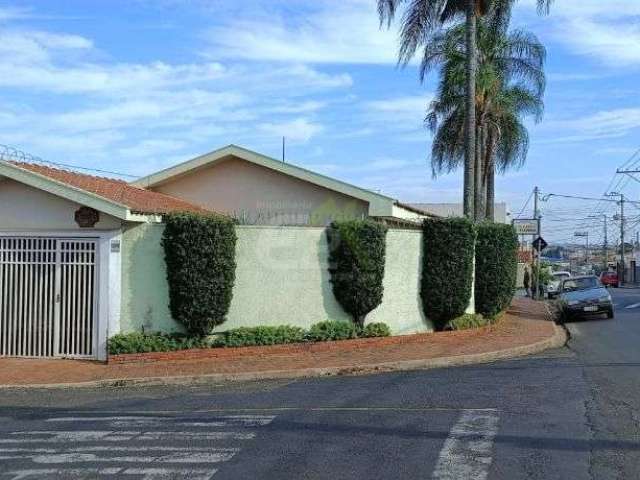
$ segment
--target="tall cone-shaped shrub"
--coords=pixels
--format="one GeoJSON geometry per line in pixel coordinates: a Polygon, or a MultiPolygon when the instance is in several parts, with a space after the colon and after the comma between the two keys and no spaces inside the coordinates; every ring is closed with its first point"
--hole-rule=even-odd
{"type": "Polygon", "coordinates": [[[174,319],[183,324],[189,333],[195,335],[208,335],[214,327],[223,323],[231,302],[236,269],[235,254],[236,236],[234,223],[231,219],[218,215],[206,215],[187,213],[176,213],[165,216],[166,224],[162,240],[165,256],[169,288],[170,310],[174,319]]]}
{"type": "Polygon", "coordinates": [[[476,234],[475,227],[471,221],[465,218],[448,218],[444,219],[425,219],[423,226],[423,264],[421,286],[421,296],[425,316],[432,321],[436,330],[442,330],[448,322],[464,314],[468,306],[472,293],[474,260],[474,246],[476,234]]]}
{"type": "Polygon", "coordinates": [[[354,321],[359,327],[363,328],[366,315],[381,304],[383,296],[383,284],[385,261],[387,227],[377,222],[365,220],[335,221],[327,230],[327,235],[329,246],[329,268],[334,296],[346,312],[352,315],[354,321]]]}

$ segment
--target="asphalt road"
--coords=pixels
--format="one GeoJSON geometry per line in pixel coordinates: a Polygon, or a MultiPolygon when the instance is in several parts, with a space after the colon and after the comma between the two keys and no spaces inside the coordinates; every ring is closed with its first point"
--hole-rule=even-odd
{"type": "Polygon", "coordinates": [[[51,391],[0,391],[0,479],[94,479],[157,480],[180,479],[203,480],[216,479],[439,479],[640,479],[640,304],[640,290],[616,290],[617,318],[569,324],[572,339],[566,348],[523,359],[472,367],[364,376],[193,387],[51,391]]]}

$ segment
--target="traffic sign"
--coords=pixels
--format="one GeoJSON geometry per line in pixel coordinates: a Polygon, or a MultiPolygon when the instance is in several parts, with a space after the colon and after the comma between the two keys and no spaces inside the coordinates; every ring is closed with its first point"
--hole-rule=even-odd
{"type": "Polygon", "coordinates": [[[539,236],[534,240],[532,244],[535,250],[538,251],[543,251],[548,245],[548,244],[543,238],[539,236]]]}
{"type": "Polygon", "coordinates": [[[539,219],[513,219],[512,223],[516,231],[517,235],[539,235],[539,219]]]}

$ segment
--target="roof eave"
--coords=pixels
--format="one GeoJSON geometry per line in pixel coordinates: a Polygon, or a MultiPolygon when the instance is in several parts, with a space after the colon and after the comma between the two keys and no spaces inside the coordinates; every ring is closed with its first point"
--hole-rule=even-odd
{"type": "Polygon", "coordinates": [[[35,172],[21,168],[4,161],[0,161],[0,175],[9,178],[18,182],[46,192],[73,202],[79,204],[84,205],[122,220],[127,220],[131,215],[130,209],[126,206],[92,193],[50,178],[35,172]]]}

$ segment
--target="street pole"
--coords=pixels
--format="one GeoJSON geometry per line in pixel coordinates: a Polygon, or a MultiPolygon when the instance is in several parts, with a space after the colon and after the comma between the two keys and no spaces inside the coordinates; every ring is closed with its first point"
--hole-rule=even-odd
{"type": "MultiPolygon", "coordinates": [[[[536,257],[535,261],[536,267],[536,287],[534,295],[535,300],[540,300],[540,268],[541,264],[540,259],[541,252],[540,247],[540,243],[539,241],[536,250],[536,257]]],[[[534,190],[534,217],[538,223],[538,236],[541,237],[541,224],[539,208],[539,195],[540,191],[537,185],[534,190]]]]}
{"type": "Polygon", "coordinates": [[[605,196],[612,197],[619,197],[620,211],[620,260],[618,272],[618,280],[620,284],[624,284],[625,272],[625,242],[624,238],[625,230],[625,221],[624,210],[626,199],[624,193],[615,192],[606,193],[605,196]]]}
{"type": "Polygon", "coordinates": [[[607,218],[606,214],[603,215],[604,223],[604,253],[603,257],[604,259],[603,264],[603,271],[607,271],[608,269],[608,239],[607,222],[607,218]]]}
{"type": "Polygon", "coordinates": [[[625,218],[624,213],[625,195],[621,193],[620,195],[621,201],[620,199],[621,215],[620,221],[621,239],[621,266],[622,270],[621,274],[621,278],[618,279],[621,285],[623,284],[625,279],[625,241],[624,237],[625,229],[625,218]]]}

